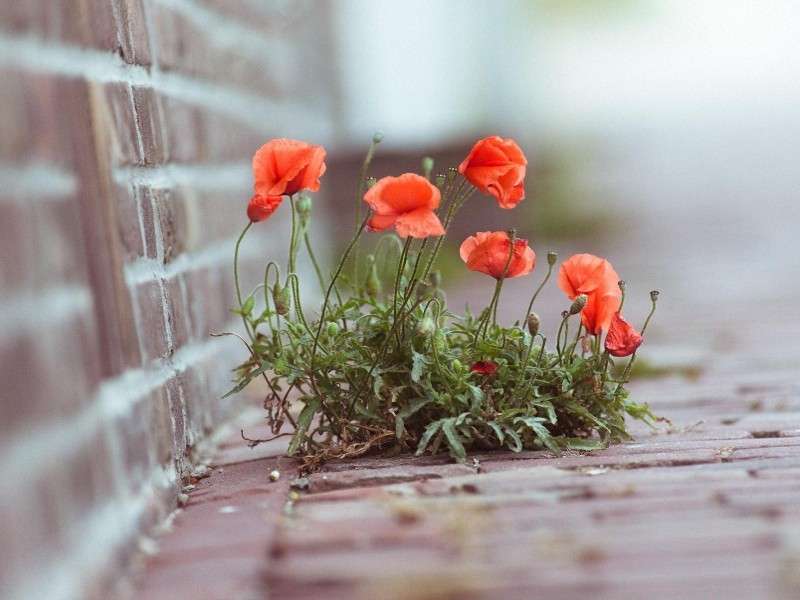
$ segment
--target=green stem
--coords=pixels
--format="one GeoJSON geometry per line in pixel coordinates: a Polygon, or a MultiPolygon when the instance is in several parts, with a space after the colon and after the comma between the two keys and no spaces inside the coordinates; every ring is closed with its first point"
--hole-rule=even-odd
{"type": "MultiPolygon", "coordinates": [[[[633,353],[623,373],[621,381],[615,391],[615,395],[619,391],[623,384],[622,382],[626,382],[628,379],[637,355],[638,348],[633,353]]],[[[654,292],[651,296],[651,309],[647,317],[640,333],[643,337],[656,308],[657,292],[654,292]]]]}
{"type": "Polygon", "coordinates": [[[402,280],[402,275],[405,268],[410,247],[413,241],[413,237],[408,237],[404,245],[398,262],[398,266],[396,274],[393,295],[393,319],[396,321],[398,317],[397,310],[398,293],[402,280]]]}
{"type": "MultiPolygon", "coordinates": [[[[359,225],[362,220],[362,206],[365,184],[368,170],[374,155],[375,151],[380,140],[374,136],[369,147],[362,164],[356,189],[355,199],[356,203],[355,224],[356,230],[354,235],[358,236],[361,229],[363,229],[363,224],[359,225]]],[[[356,244],[353,260],[353,274],[352,287],[355,295],[358,295],[360,290],[359,277],[359,248],[356,244]]]]}
{"type": "Polygon", "coordinates": [[[340,275],[349,256],[363,232],[370,215],[368,213],[364,218],[356,234],[348,245],[339,262],[326,291],[319,319],[317,330],[315,335],[310,358],[309,369],[311,377],[311,381],[315,386],[314,363],[324,322],[326,311],[330,300],[330,296],[337,280],[340,275]]]}
{"type": "MultiPolygon", "coordinates": [[[[235,244],[234,261],[234,275],[235,289],[240,311],[243,307],[239,277],[238,261],[241,242],[250,228],[254,224],[250,220],[239,236],[235,244]]],[[[255,339],[246,317],[243,313],[242,318],[245,329],[252,342],[255,339]]]]}
{"type": "Polygon", "coordinates": [[[296,207],[295,206],[294,197],[290,196],[289,198],[291,206],[291,212],[292,220],[290,241],[288,263],[288,270],[290,274],[296,272],[297,237],[298,230],[297,223],[296,207]]]}
{"type": "Polygon", "coordinates": [[[551,275],[553,270],[553,265],[548,263],[548,269],[547,273],[545,277],[537,288],[532,297],[527,308],[525,316],[522,322],[523,326],[526,322],[532,310],[533,305],[538,296],[548,281],[551,275]]]}

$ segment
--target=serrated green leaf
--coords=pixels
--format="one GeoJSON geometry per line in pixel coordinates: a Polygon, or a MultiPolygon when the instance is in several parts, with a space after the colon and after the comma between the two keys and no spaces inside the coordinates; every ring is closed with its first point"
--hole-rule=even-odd
{"type": "Polygon", "coordinates": [[[523,424],[533,431],[546,447],[560,456],[560,448],[550,432],[543,424],[544,420],[538,417],[517,417],[514,421],[515,423],[519,422],[523,424]]]}
{"type": "Polygon", "coordinates": [[[412,363],[411,378],[415,383],[419,382],[427,367],[428,361],[424,355],[412,350],[412,363]]]}
{"type": "Polygon", "coordinates": [[[488,426],[492,428],[496,435],[501,446],[502,446],[504,442],[505,436],[503,429],[496,421],[488,421],[488,426]]]}
{"type": "Polygon", "coordinates": [[[466,456],[466,451],[460,438],[455,426],[455,419],[446,419],[442,425],[442,429],[448,442],[448,444],[454,457],[459,461],[465,460],[466,456]]]}
{"type": "Polygon", "coordinates": [[[424,452],[431,439],[441,428],[445,419],[440,419],[429,424],[426,428],[421,438],[415,453],[418,456],[422,455],[424,452]]]}
{"type": "Polygon", "coordinates": [[[304,439],[307,431],[314,416],[321,406],[321,401],[318,397],[307,400],[297,419],[297,427],[295,432],[287,449],[287,454],[290,456],[294,455],[300,446],[304,439]]]}
{"type": "Polygon", "coordinates": [[[511,427],[506,427],[505,431],[508,437],[514,442],[513,446],[508,445],[509,449],[516,453],[521,452],[523,448],[523,444],[522,440],[517,432],[511,427]]]}

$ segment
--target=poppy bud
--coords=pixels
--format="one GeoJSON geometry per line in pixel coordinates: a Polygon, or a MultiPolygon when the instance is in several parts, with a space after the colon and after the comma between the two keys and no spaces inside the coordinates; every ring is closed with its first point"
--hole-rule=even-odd
{"type": "Polygon", "coordinates": [[[618,280],[618,286],[620,290],[624,293],[626,288],[626,283],[624,280],[620,280],[619,282],[618,280]]]}
{"type": "Polygon", "coordinates": [[[372,141],[374,144],[378,144],[383,140],[384,136],[383,132],[379,131],[376,131],[373,135],[372,141]]]}
{"type": "Polygon", "coordinates": [[[339,332],[340,328],[337,322],[332,321],[327,324],[326,329],[328,336],[332,337],[336,336],[339,332]]]}
{"type": "Polygon", "coordinates": [[[279,315],[285,315],[289,313],[291,306],[288,287],[281,287],[277,281],[272,290],[272,296],[276,312],[279,315]]]}
{"type": "Polygon", "coordinates": [[[434,161],[433,158],[427,156],[422,159],[421,165],[422,171],[423,176],[429,179],[434,165],[434,161]]]}
{"type": "Polygon", "coordinates": [[[527,324],[528,330],[531,336],[536,336],[539,330],[540,324],[540,319],[536,313],[532,312],[527,318],[527,324]]]}
{"type": "Polygon", "coordinates": [[[425,317],[418,323],[417,328],[417,332],[422,335],[426,336],[432,333],[435,329],[435,323],[431,317],[425,317]]]}
{"type": "Polygon", "coordinates": [[[435,185],[440,188],[444,187],[445,182],[445,178],[446,179],[444,174],[441,173],[436,175],[435,181],[435,185]]]}
{"type": "Polygon", "coordinates": [[[572,315],[576,314],[582,311],[586,304],[588,299],[588,296],[584,294],[581,294],[576,297],[571,306],[569,310],[569,314],[572,315]]]}
{"type": "Polygon", "coordinates": [[[490,376],[496,373],[498,365],[492,361],[477,361],[470,367],[470,371],[477,373],[481,375],[490,376]]]}
{"type": "Polygon", "coordinates": [[[435,349],[439,352],[444,352],[447,347],[445,334],[440,330],[436,330],[434,334],[433,342],[435,349]]]}
{"type": "Polygon", "coordinates": [[[650,297],[652,302],[656,302],[658,298],[660,292],[657,290],[652,290],[650,293],[650,297]]]}
{"type": "Polygon", "coordinates": [[[369,266],[369,272],[366,283],[366,291],[370,298],[375,299],[381,292],[381,284],[378,276],[377,267],[374,260],[374,256],[370,255],[367,258],[369,266]]]}
{"type": "Polygon", "coordinates": [[[296,207],[299,215],[302,217],[308,218],[310,216],[313,204],[311,198],[304,194],[299,196],[296,203],[296,207]]]}
{"type": "Polygon", "coordinates": [[[547,259],[548,265],[553,266],[556,262],[558,257],[557,253],[553,251],[549,251],[547,254],[547,259]]]}
{"type": "Polygon", "coordinates": [[[377,179],[374,177],[368,177],[366,180],[366,188],[369,189],[373,187],[377,182],[377,179]]]}
{"type": "Polygon", "coordinates": [[[453,359],[451,362],[451,366],[456,373],[459,373],[463,371],[463,365],[459,359],[453,359]]]}

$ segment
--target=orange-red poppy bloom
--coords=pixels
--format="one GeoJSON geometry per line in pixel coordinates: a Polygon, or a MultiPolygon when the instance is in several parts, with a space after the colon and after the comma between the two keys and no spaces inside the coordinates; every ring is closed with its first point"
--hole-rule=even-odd
{"type": "Polygon", "coordinates": [[[524,180],[526,172],[527,159],[515,141],[509,138],[505,139],[498,136],[491,136],[477,141],[469,154],[459,166],[459,172],[478,189],[495,197],[501,208],[512,209],[525,197],[524,180]]]}
{"type": "Polygon", "coordinates": [[[319,178],[324,174],[326,167],[324,160],[326,153],[323,147],[296,140],[281,138],[271,140],[259,148],[254,155],[252,163],[254,176],[254,190],[257,195],[266,196],[292,195],[302,190],[318,191],[320,186],[319,178]]]}
{"type": "Polygon", "coordinates": [[[630,356],[641,344],[643,340],[641,334],[634,329],[617,311],[613,316],[611,322],[605,341],[605,348],[611,356],[620,357],[630,356]]]}
{"type": "Polygon", "coordinates": [[[507,232],[498,231],[496,232],[479,232],[465,239],[460,248],[460,255],[468,269],[488,274],[496,279],[517,277],[530,273],[535,267],[536,256],[525,239],[514,239],[513,255],[509,263],[509,257],[512,252],[511,247],[511,240],[507,232]]]}
{"type": "Polygon", "coordinates": [[[257,222],[265,220],[272,215],[282,202],[284,196],[263,196],[256,193],[250,200],[247,209],[247,215],[251,222],[257,222]]]}
{"type": "Polygon", "coordinates": [[[366,192],[364,200],[374,212],[367,224],[370,231],[382,231],[394,226],[399,237],[425,238],[431,236],[440,236],[446,233],[434,210],[438,208],[440,201],[440,191],[424,177],[410,172],[397,177],[384,177],[366,192]]]}
{"type": "Polygon", "coordinates": [[[498,368],[497,364],[491,361],[478,361],[470,366],[470,371],[483,375],[487,375],[487,376],[495,374],[498,368]]]}
{"type": "Polygon", "coordinates": [[[609,262],[599,257],[589,254],[579,254],[571,257],[562,264],[559,272],[558,285],[570,299],[575,299],[579,295],[584,293],[587,297],[587,302],[581,313],[582,323],[591,334],[598,335],[602,330],[607,330],[614,314],[618,311],[621,300],[621,291],[618,284],[619,277],[609,262]]]}

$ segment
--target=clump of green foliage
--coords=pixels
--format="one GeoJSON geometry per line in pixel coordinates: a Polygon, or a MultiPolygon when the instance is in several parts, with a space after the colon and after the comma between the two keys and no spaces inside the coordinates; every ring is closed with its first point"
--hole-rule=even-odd
{"type": "MultiPolygon", "coordinates": [[[[237,383],[230,393],[241,391],[253,380],[262,379],[270,389],[264,403],[273,437],[290,436],[288,454],[302,457],[308,470],[334,458],[354,457],[373,452],[447,453],[463,462],[471,451],[545,449],[558,453],[565,449],[592,450],[626,438],[625,415],[652,423],[655,418],[647,406],[630,401],[625,387],[634,356],[620,374],[597,337],[585,335],[580,323],[571,333],[586,297],[565,308],[557,338],[548,345],[531,307],[553,271],[557,256],[549,252],[547,273],[537,287],[524,318],[507,328],[496,321],[496,305],[503,279],[499,280],[489,306],[479,313],[459,315],[449,310],[435,265],[442,238],[404,241],[388,234],[360,268],[357,247],[367,219],[363,220],[334,273],[327,278],[316,268],[325,301],[314,319],[304,310],[294,263],[302,244],[317,266],[306,232],[311,212],[311,199],[304,195],[292,199],[293,222],[287,278],[283,279],[276,263],[268,264],[263,283],[244,299],[240,292],[236,312],[244,319],[249,357],[236,370],[237,383]]],[[[447,210],[445,229],[473,189],[452,169],[435,178],[447,210]]],[[[367,177],[373,142],[358,185],[357,201],[371,182],[367,177]]],[[[423,173],[430,178],[430,159],[423,162],[423,173]]],[[[248,440],[254,445],[268,440],[248,440]]]]}

